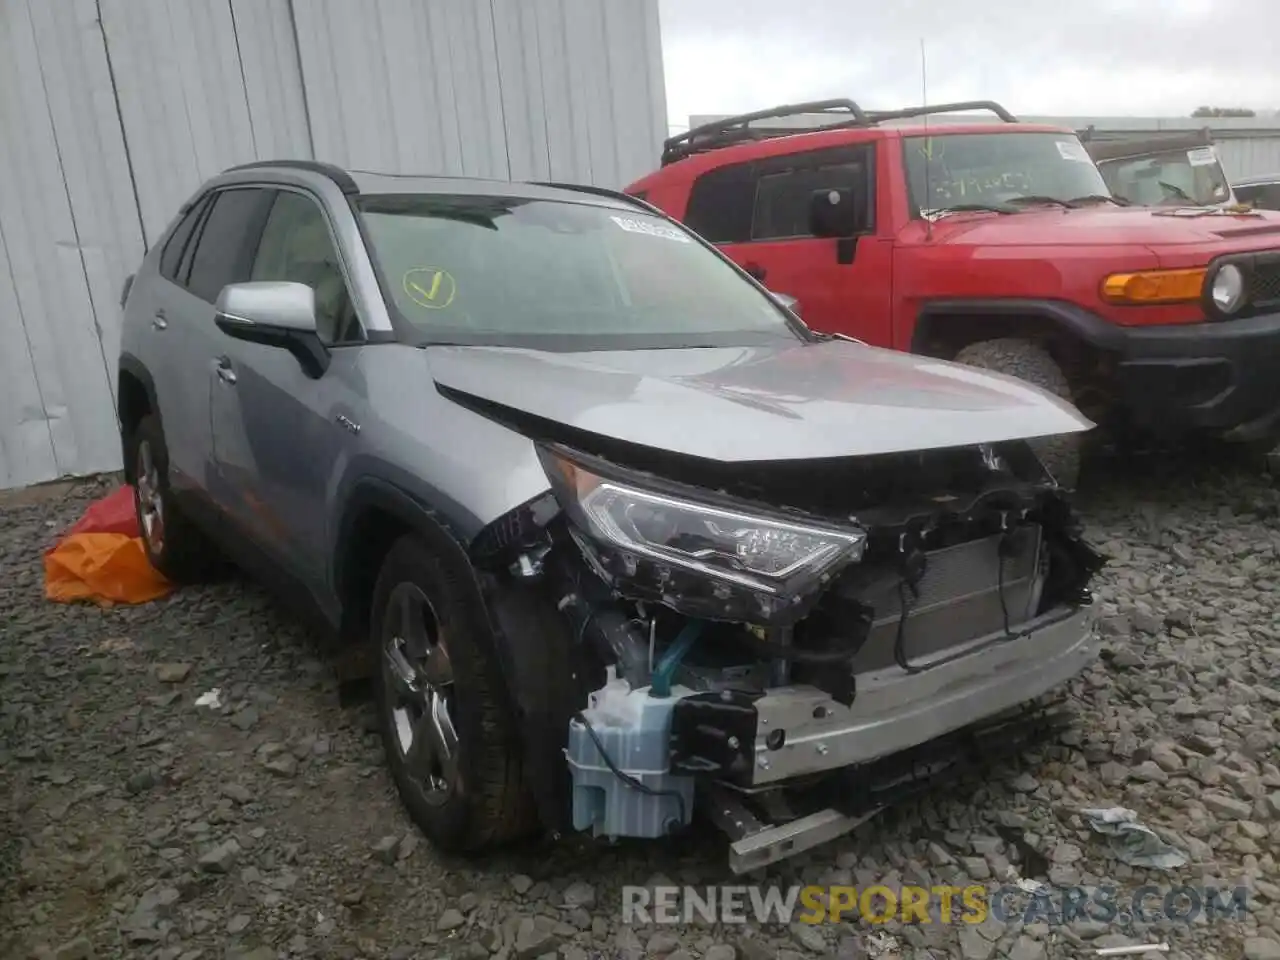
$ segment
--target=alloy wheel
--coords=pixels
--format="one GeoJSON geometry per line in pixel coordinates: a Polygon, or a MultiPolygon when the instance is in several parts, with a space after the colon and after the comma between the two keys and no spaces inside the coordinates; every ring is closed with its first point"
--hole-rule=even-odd
{"type": "Polygon", "coordinates": [[[150,442],[143,439],[138,448],[136,471],[136,489],[139,518],[144,539],[152,555],[159,556],[164,549],[164,511],[159,472],[150,442]]]}
{"type": "Polygon", "coordinates": [[[445,803],[458,787],[458,756],[459,740],[453,718],[454,690],[452,667],[441,627],[432,605],[421,588],[411,583],[400,583],[391,591],[382,636],[382,667],[388,691],[386,705],[397,751],[410,778],[418,784],[426,801],[434,805],[445,803]]]}

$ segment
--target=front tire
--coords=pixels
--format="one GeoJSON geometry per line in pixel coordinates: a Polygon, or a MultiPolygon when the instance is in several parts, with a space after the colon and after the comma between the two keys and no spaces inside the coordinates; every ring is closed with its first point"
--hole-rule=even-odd
{"type": "MultiPolygon", "coordinates": [[[[955,358],[956,362],[1016,377],[1056,395],[1069,402],[1073,401],[1070,384],[1058,364],[1044,347],[1035,341],[1012,338],[1003,338],[971,344],[960,350],[955,358]]],[[[1031,440],[1030,445],[1059,484],[1070,490],[1078,485],[1081,466],[1082,435],[1075,433],[1031,440]]]]}
{"type": "Polygon", "coordinates": [[[153,415],[147,415],[140,420],[130,435],[130,457],[133,468],[133,488],[135,512],[145,551],[152,566],[171,582],[182,584],[198,582],[207,578],[218,568],[220,558],[216,550],[203,533],[183,512],[176,502],[170,484],[167,446],[158,419],[153,415]]]}
{"type": "Polygon", "coordinates": [[[379,725],[392,778],[412,820],[438,849],[451,853],[477,853],[522,835],[528,823],[527,795],[522,786],[520,757],[503,691],[503,679],[488,632],[490,628],[480,600],[464,574],[450,568],[422,538],[410,534],[397,541],[386,555],[374,589],[371,630],[378,654],[375,682],[379,725]]]}

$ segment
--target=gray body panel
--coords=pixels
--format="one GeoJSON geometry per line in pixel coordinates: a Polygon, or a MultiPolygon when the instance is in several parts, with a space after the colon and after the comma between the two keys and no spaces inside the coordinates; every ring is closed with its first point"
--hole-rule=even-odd
{"type": "Polygon", "coordinates": [[[816,344],[700,349],[634,350],[567,354],[505,348],[430,347],[431,373],[442,385],[544,418],[610,438],[724,462],[830,458],[945,447],[1083,431],[1093,426],[1073,406],[1022,381],[918,356],[837,340],[816,344]]]}

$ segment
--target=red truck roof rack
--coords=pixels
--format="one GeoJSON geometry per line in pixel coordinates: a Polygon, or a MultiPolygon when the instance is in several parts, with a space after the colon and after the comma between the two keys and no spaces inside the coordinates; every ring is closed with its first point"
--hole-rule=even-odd
{"type": "Polygon", "coordinates": [[[990,111],[1004,122],[1017,123],[1017,118],[995,101],[968,101],[885,111],[867,111],[850,99],[840,98],[786,105],[730,117],[704,124],[664,141],[661,165],[665,166],[690,156],[744,142],[833,129],[876,126],[879,122],[937,114],[973,111],[990,111]],[[815,126],[798,128],[752,127],[752,123],[763,120],[776,119],[813,114],[821,114],[844,118],[815,126]]]}

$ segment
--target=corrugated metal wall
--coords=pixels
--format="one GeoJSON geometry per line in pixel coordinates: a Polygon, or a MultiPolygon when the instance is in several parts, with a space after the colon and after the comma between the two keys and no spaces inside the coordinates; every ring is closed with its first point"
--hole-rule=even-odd
{"type": "Polygon", "coordinates": [[[0,489],[119,467],[114,391],[121,283],[198,182],[227,167],[254,159],[310,156],[359,169],[574,180],[619,187],[654,166],[666,128],[657,0],[169,0],[0,0],[0,359],[0,489]]]}

